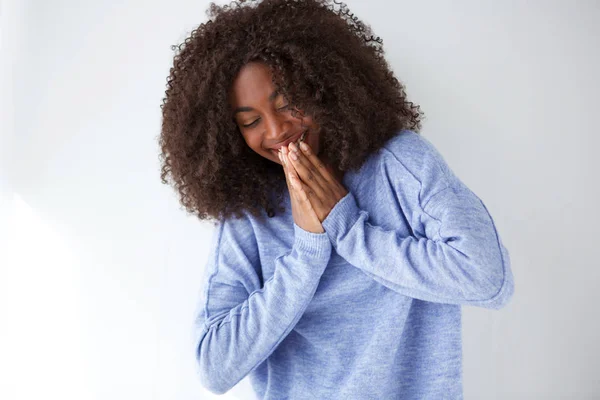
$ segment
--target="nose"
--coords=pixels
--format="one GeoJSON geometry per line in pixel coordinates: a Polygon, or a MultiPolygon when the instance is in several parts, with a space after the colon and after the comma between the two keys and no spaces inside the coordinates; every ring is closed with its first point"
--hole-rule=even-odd
{"type": "Polygon", "coordinates": [[[267,140],[267,144],[271,146],[283,141],[289,137],[289,135],[293,133],[293,126],[292,122],[286,115],[280,114],[273,114],[273,115],[265,117],[266,133],[265,137],[267,140]]]}

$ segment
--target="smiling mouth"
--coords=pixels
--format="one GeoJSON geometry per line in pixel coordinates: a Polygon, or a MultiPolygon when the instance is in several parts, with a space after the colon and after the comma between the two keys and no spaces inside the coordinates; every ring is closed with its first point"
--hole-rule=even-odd
{"type": "MultiPolygon", "coordinates": [[[[300,137],[296,140],[291,141],[284,145],[279,148],[290,145],[289,144],[289,143],[294,142],[298,147],[298,144],[302,141],[306,141],[306,140],[308,136],[308,129],[307,129],[299,136],[300,137]]],[[[271,149],[271,153],[272,151],[277,157],[280,150],[278,149],[271,149]]]]}

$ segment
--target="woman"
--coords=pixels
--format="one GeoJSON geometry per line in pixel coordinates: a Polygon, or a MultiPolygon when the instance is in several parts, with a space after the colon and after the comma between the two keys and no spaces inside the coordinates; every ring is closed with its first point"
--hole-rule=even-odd
{"type": "Polygon", "coordinates": [[[172,68],[163,105],[162,148],[162,181],[169,176],[185,207],[200,218],[217,221],[196,318],[196,354],[200,380],[211,393],[225,393],[247,375],[260,399],[462,399],[461,304],[498,309],[508,302],[514,291],[509,255],[483,202],[460,181],[431,143],[420,135],[420,108],[407,100],[403,87],[393,75],[383,56],[382,42],[342,4],[319,1],[266,0],[259,3],[242,2],[222,7],[211,4],[208,23],[200,25],[180,47],[172,68]]]}

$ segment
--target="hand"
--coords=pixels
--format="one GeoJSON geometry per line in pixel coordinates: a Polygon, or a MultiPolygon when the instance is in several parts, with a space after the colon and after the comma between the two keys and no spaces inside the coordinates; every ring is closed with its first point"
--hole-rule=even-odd
{"type": "Polygon", "coordinates": [[[323,233],[324,229],[315,212],[307,195],[306,187],[301,181],[291,164],[288,154],[287,148],[283,147],[278,154],[282,162],[290,196],[293,217],[294,221],[298,226],[306,231],[314,233],[323,233]]]}
{"type": "Polygon", "coordinates": [[[303,183],[302,190],[310,200],[320,222],[324,221],[338,201],[346,195],[348,191],[338,180],[334,175],[331,167],[326,166],[314,153],[308,144],[301,142],[301,151],[292,141],[289,146],[291,162],[295,175],[299,176],[303,183]]]}

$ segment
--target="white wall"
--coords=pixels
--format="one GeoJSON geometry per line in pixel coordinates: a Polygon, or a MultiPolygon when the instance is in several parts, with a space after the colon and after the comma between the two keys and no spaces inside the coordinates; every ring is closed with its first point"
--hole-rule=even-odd
{"type": "MultiPolygon", "coordinates": [[[[0,397],[8,399],[42,398],[113,399],[210,399],[195,378],[190,330],[212,227],[184,214],[170,188],[160,184],[157,141],[160,125],[160,105],[173,55],[170,46],[183,40],[204,19],[208,1],[66,1],[0,0],[2,91],[1,100],[0,171],[2,243],[0,353],[0,397]]],[[[600,6],[595,1],[559,2],[436,1],[404,2],[347,0],[352,10],[384,39],[388,59],[413,100],[427,113],[422,133],[436,145],[458,176],[485,201],[511,254],[516,287],[514,300],[501,311],[464,307],[464,383],[466,399],[596,398],[600,396],[597,306],[600,263],[597,254],[600,197],[598,116],[600,84],[600,6]]],[[[224,398],[250,398],[247,379],[224,398]]]]}

